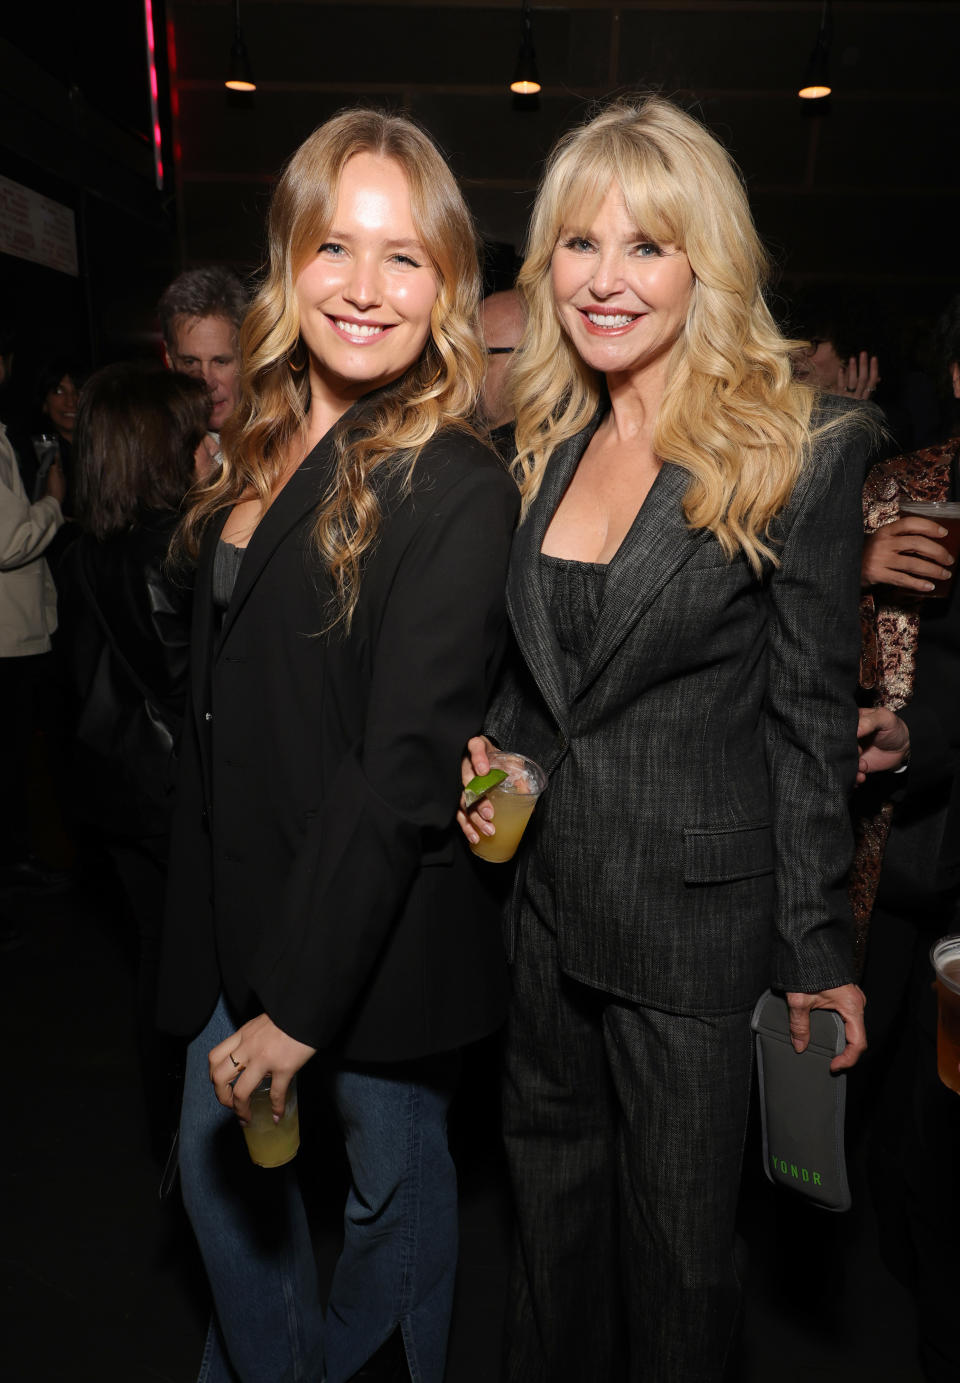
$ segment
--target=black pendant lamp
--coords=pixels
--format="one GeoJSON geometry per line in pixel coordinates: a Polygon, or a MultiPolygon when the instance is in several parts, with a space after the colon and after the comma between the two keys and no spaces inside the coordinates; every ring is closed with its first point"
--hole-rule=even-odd
{"type": "Polygon", "coordinates": [[[805,71],[804,79],[798,91],[798,96],[805,100],[822,100],[830,96],[832,90],[829,77],[829,50],[833,34],[832,8],[829,0],[824,0],[819,31],[805,71]]]}
{"type": "Polygon", "coordinates": [[[225,86],[231,90],[241,92],[252,92],[256,90],[256,86],[240,23],[239,0],[235,0],[235,14],[234,37],[231,47],[230,58],[225,86]]]}
{"type": "Polygon", "coordinates": [[[515,95],[528,96],[535,95],[541,91],[541,85],[537,68],[533,40],[532,21],[529,0],[523,0],[522,9],[522,37],[514,76],[509,88],[515,95]]]}

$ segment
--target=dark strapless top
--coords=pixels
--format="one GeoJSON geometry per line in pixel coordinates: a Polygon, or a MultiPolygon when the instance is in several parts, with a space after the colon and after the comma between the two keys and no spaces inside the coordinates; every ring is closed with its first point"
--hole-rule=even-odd
{"type": "Polygon", "coordinates": [[[237,547],[222,539],[217,544],[214,556],[212,576],[212,594],[214,606],[222,616],[229,604],[246,548],[237,547]]]}
{"type": "Polygon", "coordinates": [[[593,643],[596,624],[601,610],[607,565],[540,554],[540,571],[545,595],[564,662],[564,668],[570,688],[575,688],[593,643]]]}

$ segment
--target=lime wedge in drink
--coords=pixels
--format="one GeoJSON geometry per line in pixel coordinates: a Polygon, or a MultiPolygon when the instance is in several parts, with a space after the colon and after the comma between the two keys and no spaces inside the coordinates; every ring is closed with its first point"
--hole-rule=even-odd
{"type": "Polygon", "coordinates": [[[482,797],[491,789],[507,778],[507,772],[502,769],[497,768],[490,770],[486,775],[476,776],[464,787],[464,799],[467,809],[482,797]]]}

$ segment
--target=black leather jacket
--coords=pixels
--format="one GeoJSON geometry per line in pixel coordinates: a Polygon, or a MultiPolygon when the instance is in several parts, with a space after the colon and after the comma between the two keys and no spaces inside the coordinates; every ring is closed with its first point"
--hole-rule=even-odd
{"type": "Polygon", "coordinates": [[[67,552],[59,590],[60,644],[63,672],[75,710],[75,807],[80,818],[110,833],[138,837],[167,833],[175,784],[176,754],[186,693],[192,589],[187,575],[172,577],[165,568],[168,545],[179,515],[166,512],[146,514],[130,531],[100,542],[87,533],[67,552]]]}

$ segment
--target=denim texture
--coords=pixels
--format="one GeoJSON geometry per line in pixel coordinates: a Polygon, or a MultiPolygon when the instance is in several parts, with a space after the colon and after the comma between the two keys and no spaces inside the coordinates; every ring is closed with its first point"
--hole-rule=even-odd
{"type": "Polygon", "coordinates": [[[344,1134],[352,1181],[344,1215],[344,1247],[333,1276],[326,1323],[327,1383],[345,1383],[400,1324],[412,1383],[442,1383],[446,1355],[458,1247],[457,1178],[447,1142],[447,1112],[459,1068],[458,1056],[448,1055],[402,1064],[383,1074],[369,1067],[341,1069],[334,1078],[335,1099],[344,1134]]]}
{"type": "Polygon", "coordinates": [[[399,1325],[413,1383],[442,1383],[458,1246],[456,1175],[447,1145],[446,1114],[460,1068],[457,1053],[389,1066],[343,1066],[332,1075],[332,1091],[343,1130],[352,1179],[344,1217],[344,1246],[334,1272],[324,1325],[311,1243],[297,1176],[324,1174],[304,1145],[295,1162],[281,1169],[260,1169],[251,1163],[235,1116],[217,1102],[206,1067],[208,1050],[238,1026],[222,998],[206,1027],[189,1046],[181,1131],[181,1173],[185,1203],[203,1257],[216,1308],[197,1383],[346,1383],[399,1325]]]}
{"type": "Polygon", "coordinates": [[[184,1203],[198,1241],[214,1301],[215,1323],[209,1332],[197,1383],[321,1383],[323,1362],[323,1321],[312,1246],[294,1165],[265,1170],[251,1163],[242,1132],[232,1111],[219,1104],[209,1078],[208,1052],[239,1026],[222,998],[205,1027],[188,1047],[179,1154],[184,1203]]]}
{"type": "Polygon", "coordinates": [[[741,1293],[733,1259],[734,1224],[751,1078],[750,1013],[701,1018],[670,1014],[623,1001],[563,976],[557,964],[556,941],[547,918],[534,912],[527,897],[521,910],[513,1005],[508,1032],[504,1115],[505,1137],[518,1215],[518,1240],[508,1300],[504,1379],[515,1383],[719,1383],[735,1329],[741,1293]]]}

